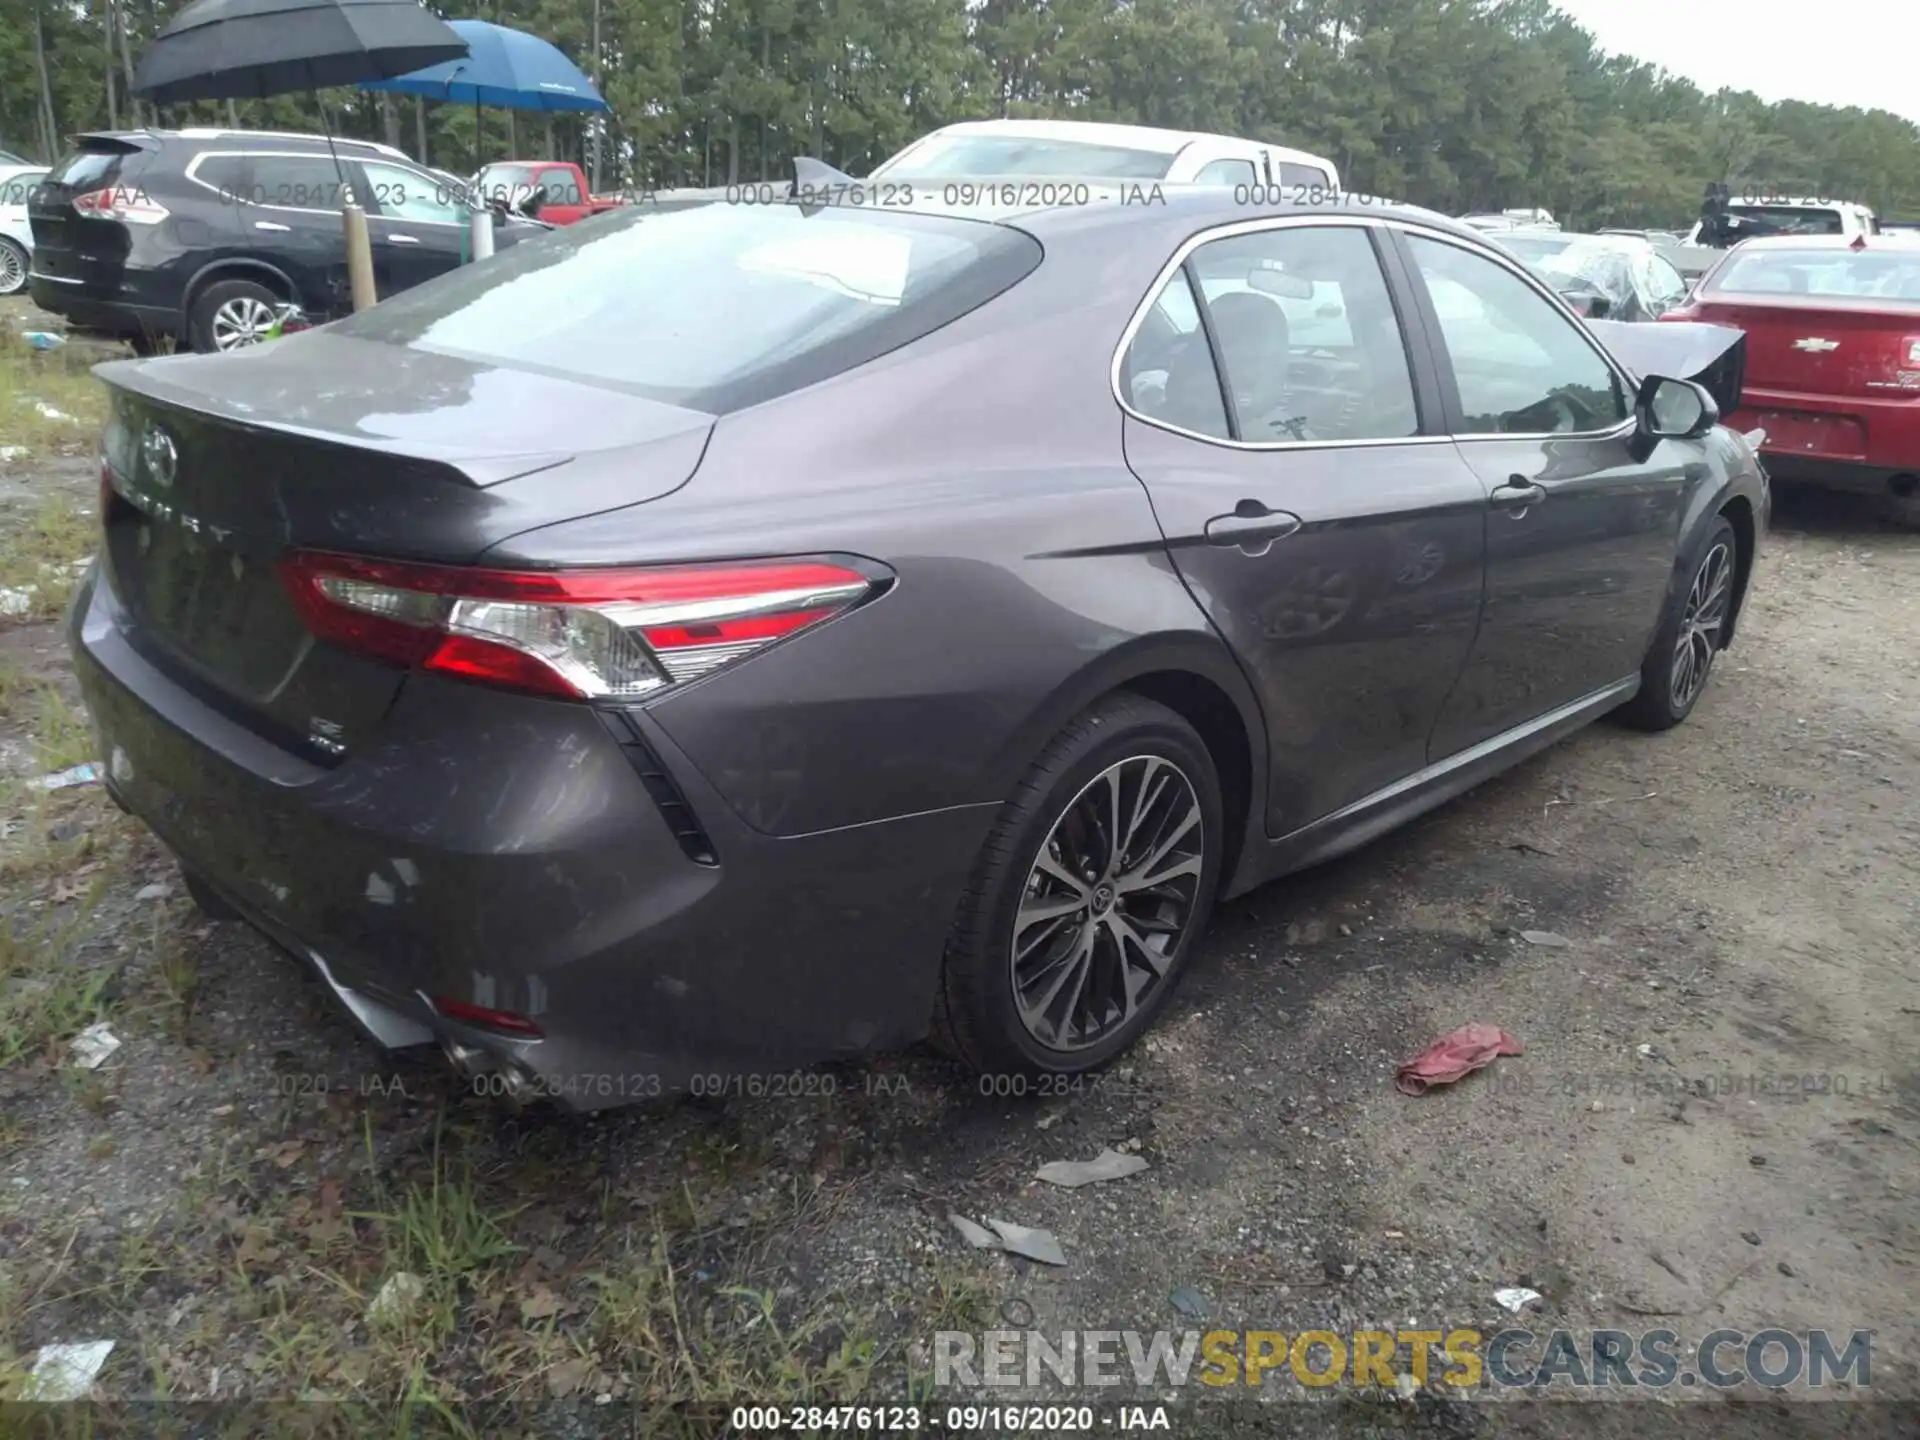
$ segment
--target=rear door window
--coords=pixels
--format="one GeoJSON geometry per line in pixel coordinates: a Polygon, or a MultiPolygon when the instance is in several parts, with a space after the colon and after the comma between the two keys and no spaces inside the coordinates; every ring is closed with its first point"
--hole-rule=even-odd
{"type": "Polygon", "coordinates": [[[1411,438],[1420,428],[1407,355],[1384,276],[1366,231],[1357,227],[1286,226],[1220,240],[1198,247],[1148,310],[1122,362],[1122,378],[1136,410],[1145,417],[1198,435],[1257,444],[1411,438]],[[1218,352],[1209,350],[1192,293],[1197,283],[1218,352]]]}
{"type": "Polygon", "coordinates": [[[326,155],[254,154],[251,158],[251,176],[243,197],[250,203],[281,209],[338,213],[342,205],[346,186],[333,160],[326,155]]]}
{"type": "Polygon", "coordinates": [[[463,267],[339,323],[341,333],[610,385],[660,401],[718,415],[836,375],[928,334],[994,298],[1032,271],[1042,259],[1040,244],[1022,232],[986,222],[881,210],[809,209],[780,203],[769,206],[710,205],[665,213],[633,206],[590,226],[567,226],[513,246],[482,267],[463,267]]]}
{"type": "Polygon", "coordinates": [[[1379,261],[1365,229],[1349,226],[1288,226],[1224,239],[1200,247],[1189,260],[1202,289],[1234,408],[1239,439],[1253,443],[1351,441],[1405,438],[1418,433],[1418,419],[1406,350],[1379,261]]]}
{"type": "Polygon", "coordinates": [[[251,172],[250,157],[245,155],[209,153],[200,156],[189,165],[189,178],[197,185],[212,190],[222,203],[230,204],[250,198],[251,172]]]}

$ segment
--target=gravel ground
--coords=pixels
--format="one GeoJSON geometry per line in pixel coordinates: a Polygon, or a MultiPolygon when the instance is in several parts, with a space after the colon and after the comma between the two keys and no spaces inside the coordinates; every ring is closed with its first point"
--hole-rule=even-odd
{"type": "MultiPolygon", "coordinates": [[[[1692,1341],[1718,1328],[1873,1331],[1872,1397],[1913,1399],[1920,1247],[1915,855],[1920,852],[1920,543],[1834,497],[1785,494],[1740,636],[1690,723],[1662,738],[1597,726],[1361,853],[1225,906],[1163,1026],[1123,1065],[1065,1096],[994,1096],[934,1056],[917,1052],[823,1072],[806,1097],[687,1101],[586,1119],[508,1109],[464,1091],[436,1062],[379,1054],[333,1011],[313,979],[256,935],[197,916],[158,850],[90,791],[5,800],[14,825],[67,847],[16,864],[1,901],[17,938],[64,916],[77,928],[63,962],[106,977],[97,1005],[124,1043],[99,1072],[72,1071],[58,1034],[0,1074],[0,1375],[50,1342],[114,1338],[98,1392],[113,1397],[685,1398],[927,1396],[925,1360],[936,1329],[1502,1328],[1493,1290],[1523,1284],[1544,1296],[1528,1325],[1675,1330],[1692,1341]],[[1393,1069],[1440,1033],[1478,1019],[1519,1036],[1526,1053],[1417,1100],[1394,1091],[1393,1069]],[[945,1218],[952,1210],[1051,1229],[1069,1258],[1057,1269],[968,1250],[945,1218]],[[1036,1182],[1036,1166],[1124,1144],[1149,1160],[1146,1172],[1074,1192],[1036,1182]],[[370,1297],[398,1271],[424,1275],[433,1314],[390,1328],[365,1317],[370,1297]]],[[[1287,1426],[1302,1433],[1663,1434],[1697,1389],[1634,1402],[1522,1409],[1449,1399],[1309,1395],[1286,1378],[1287,1426]]],[[[1850,1389],[1845,1407],[1806,1402],[1738,1413],[1749,1431],[1899,1433],[1905,1416],[1850,1389]]],[[[55,626],[0,629],[0,663],[71,696],[55,626]]],[[[0,467],[0,506],[64,487],[86,502],[87,464],[0,467]]],[[[1242,1412],[1190,1389],[1169,1410],[1176,1433],[1228,1433],[1242,1412]]],[[[0,761],[31,769],[38,710],[15,703],[0,722],[0,761]]],[[[1688,1412],[1695,1428],[1733,1413],[1719,1398],[1688,1412]]]]}

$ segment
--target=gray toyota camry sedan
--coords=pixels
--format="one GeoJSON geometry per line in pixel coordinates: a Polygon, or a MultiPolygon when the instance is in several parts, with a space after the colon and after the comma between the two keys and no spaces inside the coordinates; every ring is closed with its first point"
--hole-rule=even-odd
{"type": "Polygon", "coordinates": [[[1700,384],[1613,356],[1557,295],[1472,231],[1428,212],[1356,202],[1252,204],[1226,189],[1105,194],[1068,184],[915,195],[906,181],[865,203],[630,206],[419,286],[352,318],[244,353],[112,363],[102,475],[103,546],[71,612],[70,637],[112,795],[173,849],[201,906],[251,923],[312,968],[379,1041],[432,1044],[510,1092],[590,1108],[935,1037],[981,1071],[1074,1074],[1122,1053],[1166,1005],[1217,900],[1354,847],[1607,713],[1652,731],[1686,719],[1735,628],[1770,508],[1764,472],[1700,384]]]}

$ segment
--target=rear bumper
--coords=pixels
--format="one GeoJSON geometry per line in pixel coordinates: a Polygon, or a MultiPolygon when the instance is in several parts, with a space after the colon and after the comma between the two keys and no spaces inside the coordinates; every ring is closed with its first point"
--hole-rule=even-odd
{"type": "Polygon", "coordinates": [[[1772,472],[1781,478],[1818,480],[1818,473],[1796,474],[1794,468],[1838,466],[1886,476],[1920,473],[1920,392],[1891,392],[1885,400],[1760,390],[1747,386],[1738,414],[1726,423],[1741,429],[1763,428],[1768,434],[1761,450],[1772,472]]]}
{"type": "Polygon", "coordinates": [[[1771,478],[1784,483],[1809,485],[1831,490],[1864,495],[1882,496],[1911,494],[1920,477],[1920,466],[1904,470],[1845,461],[1763,451],[1763,459],[1771,478]]]}
{"type": "Polygon", "coordinates": [[[35,306],[65,318],[72,327],[116,336],[169,335],[177,332],[180,321],[178,308],[130,301],[115,294],[103,294],[90,284],[58,280],[30,271],[27,290],[35,306]]]}
{"type": "Polygon", "coordinates": [[[754,1076],[909,1042],[925,1033],[944,935],[994,808],[974,806],[777,840],[748,829],[642,713],[625,736],[589,707],[499,693],[413,674],[375,734],[335,768],[318,767],[275,746],[184,688],[150,658],[96,567],[77,594],[68,635],[114,796],[267,936],[316,966],[367,1028],[390,1045],[436,1038],[478,1047],[531,1076],[533,1092],[585,1110],[682,1089],[694,1075],[754,1076]],[[629,757],[648,745],[710,840],[717,864],[692,860],[629,757]],[[521,1040],[445,1020],[429,998],[442,996],[534,1018],[543,1038],[521,1040]]]}

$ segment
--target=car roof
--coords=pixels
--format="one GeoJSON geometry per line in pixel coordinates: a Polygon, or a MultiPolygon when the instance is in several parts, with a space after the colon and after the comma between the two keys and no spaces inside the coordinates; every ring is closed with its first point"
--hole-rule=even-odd
{"type": "Polygon", "coordinates": [[[1148,180],[1089,181],[1082,177],[972,177],[916,188],[910,202],[896,193],[888,199],[889,181],[853,182],[867,196],[859,206],[847,201],[847,209],[890,210],[1011,225],[1039,236],[1068,229],[1099,228],[1159,220],[1189,223],[1196,229],[1242,221],[1294,216],[1375,217],[1415,223],[1487,245],[1488,237],[1441,213],[1401,202],[1350,193],[1331,195],[1317,202],[1304,198],[1290,201],[1278,186],[1248,202],[1246,187],[1148,180]]]}
{"type": "Polygon", "coordinates": [[[358,152],[371,152],[415,164],[404,151],[381,143],[341,136],[332,137],[304,132],[261,131],[223,127],[188,127],[177,129],[145,127],[131,130],[96,130],[83,132],[75,136],[77,140],[100,139],[135,143],[144,139],[159,141],[218,142],[265,145],[294,143],[311,145],[325,150],[329,145],[358,152]]]}
{"type": "Polygon", "coordinates": [[[1009,118],[959,122],[938,128],[932,134],[998,134],[1021,138],[1048,139],[1123,146],[1173,156],[1197,140],[1223,140],[1239,143],[1261,143],[1218,133],[1104,122],[1013,119],[1009,118]]]}

